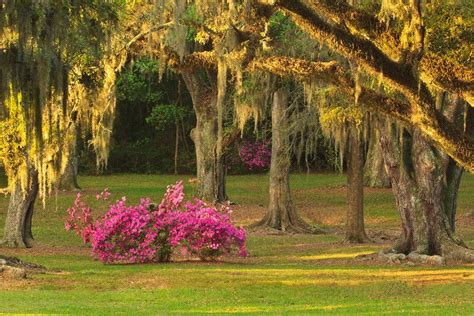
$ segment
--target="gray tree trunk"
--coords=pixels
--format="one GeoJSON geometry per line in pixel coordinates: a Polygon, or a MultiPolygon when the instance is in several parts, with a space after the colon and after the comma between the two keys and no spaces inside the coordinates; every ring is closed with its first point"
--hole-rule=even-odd
{"type": "Polygon", "coordinates": [[[32,231],[32,220],[35,202],[38,192],[39,185],[38,182],[38,172],[32,168],[30,168],[27,176],[26,187],[22,187],[21,179],[18,177],[8,180],[13,182],[10,186],[11,190],[11,194],[5,223],[4,236],[2,243],[10,247],[32,247],[33,236],[32,231]]]}
{"type": "Polygon", "coordinates": [[[66,191],[80,190],[77,179],[78,171],[77,146],[77,140],[79,132],[78,126],[74,125],[71,129],[70,135],[68,135],[68,139],[65,145],[67,152],[67,160],[66,165],[58,182],[58,189],[66,191]]]}
{"type": "Polygon", "coordinates": [[[194,110],[196,115],[196,126],[191,132],[191,137],[195,143],[198,185],[197,186],[197,195],[201,198],[209,202],[219,202],[227,200],[225,185],[225,175],[224,156],[217,153],[224,151],[218,151],[218,131],[217,108],[217,92],[207,87],[198,76],[194,74],[184,73],[183,78],[192,98],[194,110]]]}
{"type": "Polygon", "coordinates": [[[269,185],[269,204],[267,213],[263,219],[253,226],[260,226],[269,227],[278,230],[306,233],[315,232],[315,230],[302,220],[297,213],[292,201],[290,188],[289,177],[290,161],[288,119],[286,111],[288,104],[288,93],[285,88],[281,88],[273,93],[272,114],[272,149],[269,185]]]}
{"type": "MultiPolygon", "coordinates": [[[[380,121],[380,139],[383,150],[385,163],[391,180],[397,206],[401,219],[401,236],[391,251],[408,254],[413,253],[431,255],[440,255],[450,259],[474,262],[474,252],[466,248],[463,242],[456,237],[454,232],[457,192],[461,178],[462,171],[456,166],[450,157],[434,148],[418,129],[410,130],[402,129],[400,138],[396,125],[380,121]]],[[[446,114],[449,119],[456,115],[454,110],[449,111],[449,108],[460,108],[457,100],[448,102],[446,114]]]]}
{"type": "Polygon", "coordinates": [[[346,222],[345,241],[352,243],[360,243],[367,242],[368,238],[365,231],[364,222],[364,207],[363,198],[364,200],[363,186],[364,146],[363,142],[362,131],[358,129],[354,126],[350,126],[348,136],[348,154],[346,158],[347,162],[347,197],[348,205],[346,217],[346,222]]]}
{"type": "Polygon", "coordinates": [[[374,188],[390,188],[391,186],[389,177],[385,169],[385,165],[383,159],[383,154],[381,150],[380,141],[379,130],[371,126],[369,143],[368,148],[367,156],[364,168],[364,185],[374,188]]]}

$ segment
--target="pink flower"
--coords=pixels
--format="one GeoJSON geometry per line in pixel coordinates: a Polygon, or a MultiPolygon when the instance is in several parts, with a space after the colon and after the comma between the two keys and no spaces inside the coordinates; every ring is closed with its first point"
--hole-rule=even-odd
{"type": "MultiPolygon", "coordinates": [[[[178,182],[174,185],[169,186],[161,202],[156,209],[149,198],[142,198],[138,205],[127,206],[125,197],[110,206],[109,211],[100,219],[93,221],[91,210],[81,199],[81,194],[77,195],[72,207],[68,209],[69,216],[66,220],[65,225],[66,230],[73,230],[82,237],[83,241],[92,245],[92,256],[106,263],[126,262],[131,263],[165,261],[169,259],[175,247],[180,247],[183,255],[195,255],[206,260],[215,258],[220,255],[236,253],[241,256],[247,256],[245,230],[232,225],[229,215],[231,211],[229,205],[224,205],[221,209],[205,204],[202,200],[196,199],[184,203],[184,188],[182,182],[178,182]]],[[[105,200],[110,196],[106,188],[102,193],[98,194],[99,199],[105,200]]]]}

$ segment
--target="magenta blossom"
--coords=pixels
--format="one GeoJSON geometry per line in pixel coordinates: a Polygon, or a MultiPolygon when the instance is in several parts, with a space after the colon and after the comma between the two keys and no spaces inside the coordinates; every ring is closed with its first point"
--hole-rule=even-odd
{"type": "Polygon", "coordinates": [[[244,143],[239,152],[239,155],[242,161],[247,167],[250,170],[265,170],[270,167],[271,157],[271,151],[269,147],[269,143],[265,141],[263,142],[256,141],[255,143],[245,142],[244,143]]]}
{"type": "MultiPolygon", "coordinates": [[[[125,197],[113,204],[102,218],[93,222],[90,210],[78,194],[72,207],[68,209],[69,216],[66,221],[66,229],[74,231],[83,238],[84,243],[91,243],[93,257],[98,259],[105,263],[134,263],[168,261],[173,251],[178,248],[182,254],[195,255],[204,260],[213,259],[221,255],[235,253],[240,256],[247,256],[245,229],[235,227],[232,223],[229,215],[231,211],[227,204],[220,209],[206,204],[197,198],[192,202],[184,202],[183,182],[178,182],[174,185],[169,186],[160,204],[156,208],[148,198],[141,199],[139,205],[126,206],[125,197]]],[[[97,199],[107,199],[111,194],[105,189],[97,199]]]]}

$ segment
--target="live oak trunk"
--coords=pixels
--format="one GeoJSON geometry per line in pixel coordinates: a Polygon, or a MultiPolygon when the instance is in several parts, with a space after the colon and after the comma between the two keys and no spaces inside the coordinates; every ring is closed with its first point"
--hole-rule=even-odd
{"type": "Polygon", "coordinates": [[[183,73],[183,78],[189,91],[191,96],[196,117],[196,126],[191,132],[191,137],[195,144],[198,183],[197,186],[197,195],[201,198],[209,202],[219,202],[227,200],[225,185],[225,172],[224,159],[223,155],[219,155],[218,144],[217,96],[217,91],[206,86],[197,75],[183,73]]]}
{"type": "Polygon", "coordinates": [[[4,237],[1,243],[11,247],[31,247],[33,239],[32,228],[32,220],[35,202],[38,192],[39,185],[38,180],[38,175],[37,171],[30,167],[24,188],[19,176],[8,180],[12,182],[10,186],[11,193],[4,230],[4,237]]]}
{"type": "Polygon", "coordinates": [[[383,159],[383,154],[381,150],[380,141],[379,130],[371,126],[369,143],[366,161],[364,167],[364,185],[369,187],[376,188],[390,188],[391,186],[389,177],[385,169],[385,165],[383,159]]]}
{"type": "Polygon", "coordinates": [[[282,231],[288,231],[304,233],[316,232],[312,228],[299,217],[292,201],[289,180],[290,159],[289,148],[289,139],[288,120],[286,112],[288,105],[288,93],[283,87],[273,93],[272,114],[272,149],[270,173],[269,198],[269,204],[267,213],[264,218],[253,226],[256,227],[260,226],[267,227],[282,231]]]}
{"type": "MultiPolygon", "coordinates": [[[[474,262],[474,252],[466,247],[462,241],[456,237],[455,232],[456,199],[462,172],[461,168],[455,164],[453,160],[443,153],[437,150],[421,133],[418,129],[409,130],[405,129],[399,130],[396,125],[380,121],[380,139],[383,150],[385,163],[392,182],[392,187],[401,220],[401,234],[398,241],[391,251],[411,254],[439,255],[449,259],[474,262]]],[[[459,100],[455,99],[448,107],[459,109],[459,100]]],[[[455,109],[451,109],[447,116],[451,118],[457,116],[455,109]]]]}
{"type": "Polygon", "coordinates": [[[66,165],[58,182],[58,187],[60,190],[71,191],[76,190],[80,190],[77,179],[78,171],[78,163],[76,146],[77,136],[79,132],[78,128],[76,126],[71,132],[70,138],[65,146],[67,151],[67,160],[66,165]]]}
{"type": "Polygon", "coordinates": [[[363,180],[364,150],[362,131],[354,126],[350,126],[348,136],[348,153],[346,158],[347,164],[347,197],[348,205],[346,217],[346,222],[345,241],[352,243],[362,243],[368,241],[364,226],[363,180]]]}

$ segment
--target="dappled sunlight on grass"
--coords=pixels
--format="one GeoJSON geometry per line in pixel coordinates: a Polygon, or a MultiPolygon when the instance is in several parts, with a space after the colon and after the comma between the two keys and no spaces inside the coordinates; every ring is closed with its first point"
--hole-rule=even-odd
{"type": "Polygon", "coordinates": [[[270,312],[279,313],[286,311],[296,312],[325,311],[334,311],[342,309],[347,309],[352,307],[361,306],[361,304],[343,304],[333,305],[317,306],[306,304],[297,304],[289,306],[285,305],[261,306],[253,306],[231,307],[219,309],[207,310],[198,309],[189,311],[191,313],[208,313],[212,314],[235,313],[272,313],[270,312]]]}
{"type": "Polygon", "coordinates": [[[335,259],[354,258],[360,255],[372,254],[375,251],[362,251],[364,252],[350,253],[334,253],[317,255],[307,256],[296,257],[303,260],[316,260],[335,259]]]}
{"type": "MultiPolygon", "coordinates": [[[[407,313],[436,314],[474,314],[474,265],[451,267],[412,267],[357,260],[357,256],[375,253],[390,246],[399,229],[399,220],[390,190],[375,190],[366,194],[366,222],[369,233],[379,242],[359,245],[343,243],[343,227],[345,212],[345,179],[343,175],[292,175],[291,180],[296,204],[303,217],[313,223],[324,224],[329,233],[320,235],[287,234],[252,231],[247,238],[250,257],[245,259],[227,257],[215,262],[183,261],[161,264],[127,265],[105,265],[90,258],[90,248],[84,247],[77,236],[64,232],[65,209],[72,203],[75,193],[59,193],[57,203],[52,197],[45,210],[38,208],[34,218],[34,233],[38,244],[32,249],[0,249],[2,253],[47,266],[51,270],[45,274],[31,275],[29,279],[7,284],[0,279],[0,312],[20,313],[113,314],[118,309],[129,315],[165,313],[262,314],[354,313],[359,314],[407,313]]],[[[126,194],[131,204],[143,196],[160,197],[168,184],[184,178],[187,193],[191,195],[193,188],[185,181],[191,176],[116,175],[100,177],[80,177],[80,183],[94,208],[100,205],[93,196],[107,185],[113,194],[112,201],[126,194]]],[[[232,216],[238,224],[252,223],[265,213],[268,198],[267,175],[228,177],[228,195],[238,203],[232,216]]],[[[473,208],[474,176],[468,175],[463,180],[459,203],[461,216],[473,208]]],[[[468,245],[474,246],[474,228],[462,218],[458,222],[459,234],[466,239],[468,245]]],[[[3,232],[3,224],[8,200],[0,197],[0,236],[3,232]]]]}

